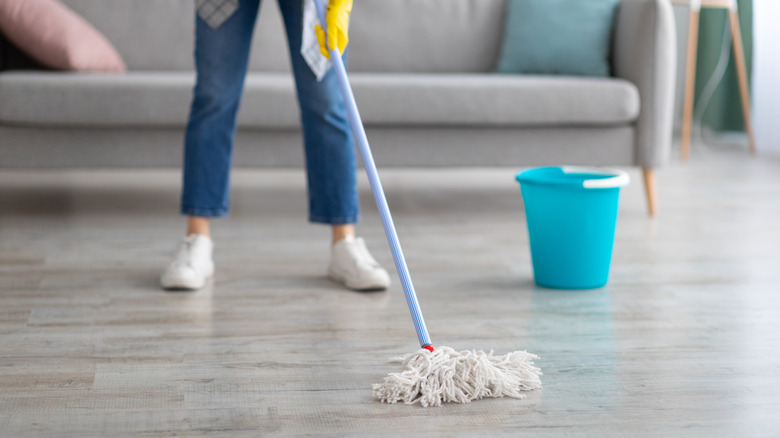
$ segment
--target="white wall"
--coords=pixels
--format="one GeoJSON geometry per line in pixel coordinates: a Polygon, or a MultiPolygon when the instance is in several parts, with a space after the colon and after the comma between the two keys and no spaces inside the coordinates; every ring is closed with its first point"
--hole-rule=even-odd
{"type": "Polygon", "coordinates": [[[780,28],[777,23],[780,18],[780,0],[754,0],[754,59],[753,82],[753,105],[754,123],[757,148],[760,154],[780,156],[780,28]]]}

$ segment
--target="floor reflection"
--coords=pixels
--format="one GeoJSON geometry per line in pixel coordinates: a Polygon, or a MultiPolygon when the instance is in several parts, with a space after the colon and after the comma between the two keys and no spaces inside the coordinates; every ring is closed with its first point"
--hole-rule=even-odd
{"type": "Polygon", "coordinates": [[[612,302],[609,287],[593,290],[575,291],[555,290],[536,287],[532,295],[532,310],[528,329],[530,338],[528,350],[540,356],[538,363],[544,374],[542,379],[544,395],[540,409],[565,410],[591,409],[595,406],[607,410],[615,406],[619,390],[616,375],[616,352],[612,302]]]}

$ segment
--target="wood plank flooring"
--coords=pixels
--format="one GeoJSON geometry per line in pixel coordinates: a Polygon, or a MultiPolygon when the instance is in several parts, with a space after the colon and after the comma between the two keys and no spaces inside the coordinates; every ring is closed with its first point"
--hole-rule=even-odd
{"type": "MultiPolygon", "coordinates": [[[[300,170],[243,170],[235,172],[232,216],[215,224],[217,275],[215,283],[197,293],[165,293],[157,288],[157,276],[173,252],[184,225],[177,213],[179,174],[174,171],[0,171],[0,437],[171,436],[743,436],[780,437],[780,162],[717,149],[658,171],[660,210],[658,219],[647,218],[639,170],[631,169],[632,183],[622,194],[611,281],[605,289],[569,292],[534,287],[523,210],[513,169],[388,169],[381,172],[433,343],[463,349],[527,350],[539,355],[544,387],[522,400],[500,399],[434,408],[381,404],[371,399],[370,386],[399,367],[386,361],[418,348],[398,280],[386,293],[360,294],[343,290],[323,276],[328,255],[328,229],[307,224],[304,177],[300,170]]],[[[364,217],[359,229],[377,258],[390,269],[392,263],[366,182],[361,180],[364,217]]]]}

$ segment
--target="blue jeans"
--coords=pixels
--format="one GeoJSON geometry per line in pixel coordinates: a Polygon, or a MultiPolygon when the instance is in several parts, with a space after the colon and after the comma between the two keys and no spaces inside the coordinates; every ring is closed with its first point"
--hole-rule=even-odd
{"type": "MultiPolygon", "coordinates": [[[[229,213],[229,180],[237,115],[247,70],[251,39],[261,0],[240,0],[238,11],[217,29],[211,29],[200,17],[196,18],[195,60],[197,76],[185,138],[183,184],[181,211],[183,215],[203,217],[222,217],[229,213]]],[[[343,99],[332,68],[319,83],[300,53],[302,33],[303,0],[278,0],[286,29],[302,122],[309,197],[309,221],[336,225],[357,223],[359,207],[357,194],[355,149],[343,99]]]]}

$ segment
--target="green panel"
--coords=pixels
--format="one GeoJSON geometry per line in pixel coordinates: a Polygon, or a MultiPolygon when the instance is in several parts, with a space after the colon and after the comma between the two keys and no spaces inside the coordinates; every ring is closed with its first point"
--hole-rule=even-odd
{"type": "MultiPolygon", "coordinates": [[[[731,40],[729,40],[729,61],[724,77],[714,93],[704,112],[702,123],[715,131],[744,131],[744,126],[733,50],[731,48],[731,40]]],[[[698,105],[700,95],[708,80],[714,71],[721,52],[724,30],[730,31],[728,24],[728,10],[704,8],[701,11],[698,46],[695,96],[698,105]]],[[[738,10],[749,82],[752,69],[753,46],[752,27],[752,0],[738,0],[738,10]]],[[[697,114],[700,109],[696,107],[697,114]]]]}

